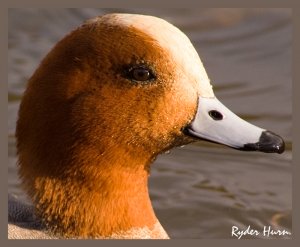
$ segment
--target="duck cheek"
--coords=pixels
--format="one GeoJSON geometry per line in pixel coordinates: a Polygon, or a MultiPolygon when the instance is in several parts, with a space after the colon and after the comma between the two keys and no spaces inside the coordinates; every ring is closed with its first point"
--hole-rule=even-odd
{"type": "Polygon", "coordinates": [[[236,149],[247,151],[258,151],[270,153],[282,153],[284,150],[284,142],[281,137],[271,132],[253,125],[243,120],[233,113],[214,97],[210,98],[199,97],[197,113],[191,123],[184,129],[184,133],[195,138],[223,144],[236,149]]]}
{"type": "Polygon", "coordinates": [[[153,118],[156,119],[154,128],[155,130],[157,140],[160,142],[164,140],[166,147],[173,146],[183,145],[189,143],[194,140],[186,136],[182,133],[182,129],[193,117],[197,109],[197,97],[196,93],[190,93],[189,97],[182,91],[179,92],[173,92],[165,96],[161,101],[157,108],[153,118]]]}

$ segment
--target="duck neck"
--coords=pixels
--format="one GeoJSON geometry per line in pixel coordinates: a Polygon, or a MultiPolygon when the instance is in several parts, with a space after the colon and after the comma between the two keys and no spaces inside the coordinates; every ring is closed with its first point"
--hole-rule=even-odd
{"type": "Polygon", "coordinates": [[[80,162],[66,170],[66,172],[53,179],[53,176],[45,178],[41,183],[43,187],[43,194],[39,196],[38,211],[42,212],[42,218],[46,220],[46,224],[56,232],[68,237],[101,238],[169,238],[158,221],[153,210],[149,196],[148,190],[149,160],[133,159],[129,160],[120,155],[110,155],[102,155],[101,160],[94,158],[92,163],[85,157],[80,158],[85,162],[80,162]],[[112,160],[108,157],[120,157],[122,158],[112,160]]]}

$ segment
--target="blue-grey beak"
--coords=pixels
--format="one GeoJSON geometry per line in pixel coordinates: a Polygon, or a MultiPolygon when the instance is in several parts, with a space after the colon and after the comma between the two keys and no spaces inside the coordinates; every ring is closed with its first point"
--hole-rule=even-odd
{"type": "Polygon", "coordinates": [[[223,144],[236,149],[247,151],[259,151],[269,153],[280,153],[284,152],[285,146],[283,139],[279,136],[271,132],[253,125],[240,118],[223,105],[216,97],[209,98],[199,97],[197,112],[192,122],[184,129],[184,133],[192,137],[217,143],[223,144]]]}

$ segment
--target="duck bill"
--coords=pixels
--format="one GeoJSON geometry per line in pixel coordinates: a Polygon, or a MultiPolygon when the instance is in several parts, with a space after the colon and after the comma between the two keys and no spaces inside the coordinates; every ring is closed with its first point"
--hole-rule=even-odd
{"type": "Polygon", "coordinates": [[[240,118],[223,105],[216,97],[210,98],[199,97],[198,102],[198,106],[196,114],[192,122],[184,128],[184,133],[192,137],[225,145],[235,149],[247,151],[259,151],[269,153],[283,153],[285,146],[283,139],[279,136],[271,132],[253,125],[240,118]]]}

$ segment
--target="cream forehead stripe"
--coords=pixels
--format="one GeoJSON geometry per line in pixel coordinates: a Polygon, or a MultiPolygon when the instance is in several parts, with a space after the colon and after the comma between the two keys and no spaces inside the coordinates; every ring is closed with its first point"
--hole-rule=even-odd
{"type": "Polygon", "coordinates": [[[101,17],[97,17],[87,21],[86,23],[94,23],[99,21],[109,23],[107,24],[129,27],[133,27],[140,30],[155,39],[162,48],[168,51],[177,64],[190,79],[198,82],[199,92],[202,97],[214,97],[214,96],[211,84],[203,65],[195,49],[186,35],[173,25],[162,19],[156,17],[143,15],[121,14],[112,14],[101,17]]]}

